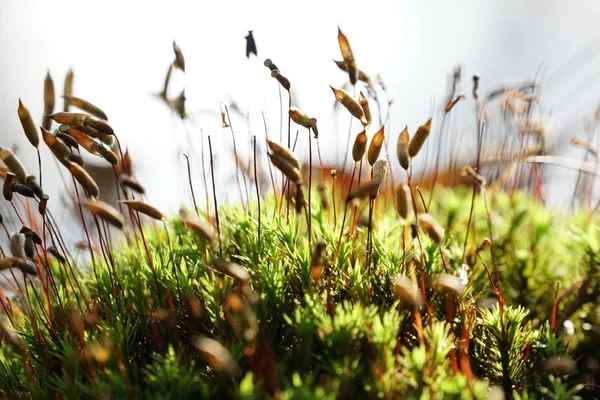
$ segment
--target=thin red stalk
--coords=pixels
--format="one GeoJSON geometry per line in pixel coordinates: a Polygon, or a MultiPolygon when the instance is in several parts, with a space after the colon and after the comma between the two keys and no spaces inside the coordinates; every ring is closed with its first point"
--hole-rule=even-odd
{"type": "MultiPolygon", "coordinates": [[[[354,236],[356,223],[357,210],[358,206],[354,206],[353,216],[351,228],[351,235],[354,236]]],[[[363,160],[361,159],[359,166],[359,170],[358,177],[357,187],[360,186],[362,171],[363,160]]],[[[355,163],[355,167],[356,169],[356,165],[355,163]]]]}
{"type": "Polygon", "coordinates": [[[136,213],[138,220],[136,221],[147,257],[149,262],[155,283],[157,291],[156,295],[157,295],[160,307],[163,307],[163,303],[161,294],[159,282],[156,273],[152,257],[147,244],[141,223],[139,219],[139,214],[137,211],[136,213]]]}
{"type": "Polygon", "coordinates": [[[552,311],[551,318],[551,327],[552,331],[555,331],[556,316],[557,312],[558,296],[559,283],[557,282],[555,289],[555,293],[554,294],[552,311]]]}
{"type": "MultiPolygon", "coordinates": [[[[348,206],[348,204],[345,204],[342,224],[340,229],[340,233],[336,249],[332,264],[332,267],[335,266],[338,257],[342,239],[343,235],[343,231],[347,214],[348,206]]],[[[352,188],[352,183],[354,179],[354,175],[356,171],[356,164],[355,164],[351,180],[348,191],[348,195],[349,194],[352,188]]],[[[331,274],[330,274],[330,280],[331,278],[331,274]]]]}

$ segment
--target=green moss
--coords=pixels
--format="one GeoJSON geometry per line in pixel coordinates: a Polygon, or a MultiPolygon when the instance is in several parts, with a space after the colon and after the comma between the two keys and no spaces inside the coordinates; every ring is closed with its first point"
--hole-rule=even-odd
{"type": "MultiPolygon", "coordinates": [[[[29,288],[36,320],[14,313],[14,325],[28,347],[24,357],[7,344],[0,347],[0,388],[10,398],[28,397],[101,398],[266,398],[276,393],[281,399],[350,398],[487,398],[489,386],[498,385],[522,398],[571,395],[578,390],[576,375],[545,370],[548,360],[573,356],[595,339],[582,331],[583,322],[598,327],[599,228],[582,214],[566,215],[542,207],[523,195],[489,194],[490,227],[483,198],[477,197],[466,257],[462,257],[470,209],[470,190],[439,190],[429,211],[447,231],[442,251],[422,233],[414,240],[408,233],[411,228],[396,216],[392,199],[380,195],[375,204],[372,266],[365,267],[367,230],[359,227],[351,236],[351,216],[344,228],[336,265],[332,265],[342,222],[314,201],[312,246],[319,237],[326,241],[327,253],[323,276],[315,284],[311,274],[311,254],[304,215],[278,213],[273,197],[263,202],[259,241],[256,203],[245,213],[240,207],[220,208],[222,257],[242,265],[252,276],[246,287],[212,269],[212,258],[218,254],[218,245],[204,243],[175,218],[168,223],[168,233],[159,225],[144,230],[152,262],[147,257],[139,233],[127,232],[128,245],[115,246],[110,264],[100,255],[81,279],[86,299],[72,287],[63,264],[53,263],[57,295],[51,296],[52,329],[44,317],[48,312],[29,288]],[[424,329],[422,343],[413,306],[395,293],[394,280],[399,275],[410,276],[411,265],[415,267],[417,281],[423,284],[427,305],[419,311],[424,329]],[[199,336],[212,337],[226,348],[242,373],[219,373],[192,343],[199,336]],[[452,300],[433,284],[446,267],[449,274],[468,279],[464,294],[452,300]],[[555,322],[573,321],[576,333],[568,335],[559,327],[551,332],[554,293],[557,282],[563,295],[558,303],[555,322]],[[499,289],[506,305],[499,307],[491,281],[497,284],[495,265],[500,279],[499,289]],[[491,237],[493,245],[474,255],[484,237],[491,237]],[[452,373],[453,356],[458,360],[459,375],[452,373]],[[471,380],[464,363],[468,363],[475,377],[471,380]],[[259,295],[259,302],[253,302],[251,292],[259,295]],[[588,281],[587,290],[578,290],[588,281]],[[449,316],[449,303],[455,316],[449,316]]],[[[28,300],[18,297],[15,304],[28,311],[28,300]]]]}

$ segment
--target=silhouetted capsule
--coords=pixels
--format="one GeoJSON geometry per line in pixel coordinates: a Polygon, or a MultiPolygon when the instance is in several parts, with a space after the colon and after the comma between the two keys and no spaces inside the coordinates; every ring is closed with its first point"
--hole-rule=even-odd
{"type": "Polygon", "coordinates": [[[16,233],[10,236],[10,247],[11,255],[18,258],[25,259],[26,255],[24,249],[23,239],[21,234],[20,233],[16,233]]]}
{"type": "Polygon", "coordinates": [[[142,185],[130,178],[125,176],[124,176],[120,178],[120,180],[121,184],[126,187],[140,194],[145,194],[145,190],[142,185]]]}
{"type": "Polygon", "coordinates": [[[394,282],[395,289],[397,294],[403,301],[415,306],[416,308],[420,308],[423,304],[423,300],[422,295],[419,290],[418,286],[414,284],[410,279],[404,276],[398,276],[394,282]]]}
{"type": "Polygon", "coordinates": [[[22,227],[19,232],[20,233],[24,235],[26,236],[24,237],[30,236],[35,244],[42,245],[42,241],[40,237],[36,232],[25,226],[22,226],[22,227]]]}
{"type": "Polygon", "coordinates": [[[310,122],[312,131],[315,139],[318,139],[319,134],[317,124],[317,119],[315,118],[310,118],[310,122]]]}
{"type": "Polygon", "coordinates": [[[481,252],[482,251],[491,245],[491,241],[488,237],[484,238],[481,244],[477,247],[476,252],[477,253],[481,252]]]}
{"type": "Polygon", "coordinates": [[[418,222],[421,228],[436,244],[441,244],[444,239],[444,230],[434,218],[429,214],[425,213],[421,213],[418,217],[418,222]]]}
{"type": "Polygon", "coordinates": [[[377,196],[379,188],[381,183],[379,182],[369,182],[361,185],[357,188],[351,191],[348,195],[346,199],[346,203],[350,203],[353,199],[363,199],[367,197],[374,200],[377,196]]]}
{"type": "Polygon", "coordinates": [[[249,30],[247,35],[245,36],[246,42],[246,57],[249,58],[250,54],[255,54],[253,55],[257,56],[257,50],[255,40],[253,36],[253,31],[249,30]]]}
{"type": "Polygon", "coordinates": [[[299,186],[302,182],[302,178],[300,170],[292,165],[289,160],[278,154],[273,153],[268,155],[271,161],[283,174],[289,180],[299,186]]]}
{"type": "Polygon", "coordinates": [[[321,278],[325,263],[326,251],[326,242],[322,239],[320,239],[313,248],[311,259],[311,276],[314,282],[317,282],[321,278]]]}
{"type": "Polygon", "coordinates": [[[47,252],[49,253],[56,258],[62,263],[66,262],[66,260],[64,256],[60,254],[60,252],[54,247],[52,246],[47,248],[47,252]]]}
{"type": "Polygon", "coordinates": [[[24,246],[24,250],[26,255],[29,259],[33,259],[35,255],[35,248],[33,240],[31,236],[25,236],[24,246]]]}
{"type": "Polygon", "coordinates": [[[376,182],[381,184],[385,179],[387,174],[388,162],[386,159],[378,159],[373,166],[372,181],[372,182],[376,182]]]}
{"type": "MultiPolygon", "coordinates": [[[[25,357],[27,350],[27,345],[17,334],[12,328],[7,327],[4,323],[0,322],[0,338],[3,338],[4,341],[12,347],[15,352],[25,357]]],[[[0,266],[0,270],[5,269],[0,266]]]]}
{"type": "Polygon", "coordinates": [[[354,162],[359,162],[363,157],[366,150],[368,139],[367,135],[365,130],[362,130],[357,136],[353,145],[352,154],[354,162]]]}
{"type": "Polygon", "coordinates": [[[73,176],[88,193],[92,197],[98,198],[99,194],[99,189],[97,184],[87,172],[82,167],[75,163],[70,161],[66,161],[66,165],[69,171],[73,176]]]}
{"type": "Polygon", "coordinates": [[[98,107],[88,101],[81,98],[70,95],[63,95],[63,97],[68,104],[75,107],[80,109],[91,115],[104,120],[108,120],[106,113],[98,107]]]}
{"type": "Polygon", "coordinates": [[[53,114],[49,115],[49,117],[59,124],[64,124],[70,126],[68,127],[73,127],[84,126],[84,122],[86,118],[90,117],[86,114],[82,113],[64,112],[58,112],[53,114]]]}
{"type": "Polygon", "coordinates": [[[237,280],[241,282],[246,282],[250,279],[250,275],[246,269],[236,263],[217,258],[213,260],[213,266],[217,271],[237,280]]]}
{"type": "Polygon", "coordinates": [[[4,181],[3,186],[3,196],[7,202],[13,201],[12,200],[13,196],[13,192],[11,188],[11,187],[14,182],[15,175],[11,172],[7,172],[7,175],[4,181]]]}
{"type": "Polygon", "coordinates": [[[95,143],[93,147],[94,149],[98,154],[112,165],[117,165],[118,163],[118,157],[113,151],[98,143],[95,143]]]}
{"type": "MultiPolygon", "coordinates": [[[[47,116],[54,112],[55,102],[55,92],[54,83],[48,70],[44,83],[44,115],[42,125],[45,129],[50,130],[51,128],[51,119],[47,116]]],[[[37,134],[37,127],[36,132],[37,134]]]]}
{"type": "Polygon", "coordinates": [[[10,149],[4,148],[0,146],[0,158],[8,168],[14,175],[14,180],[19,183],[24,183],[26,179],[27,174],[23,165],[20,161],[10,149]]]}
{"type": "MultiPolygon", "coordinates": [[[[67,73],[65,77],[63,91],[63,96],[68,96],[72,95],[74,76],[74,72],[70,69],[67,73]]],[[[65,99],[63,109],[64,113],[69,111],[69,105],[68,103],[65,99]]]]}
{"type": "Polygon", "coordinates": [[[34,193],[28,186],[16,183],[12,183],[10,187],[10,189],[14,192],[12,193],[17,193],[23,196],[32,198],[36,195],[34,193]]]}
{"type": "Polygon", "coordinates": [[[366,121],[367,119],[368,124],[370,124],[372,120],[370,109],[368,101],[364,95],[362,91],[361,90],[358,102],[361,106],[365,115],[366,121]]]}
{"type": "Polygon", "coordinates": [[[87,114],[79,113],[72,113],[61,112],[50,115],[50,116],[54,121],[60,124],[65,124],[72,128],[83,130],[83,128],[91,128],[96,131],[109,135],[114,135],[114,130],[104,121],[92,117],[87,114]]]}
{"type": "Polygon", "coordinates": [[[317,187],[318,192],[320,197],[322,206],[325,210],[329,209],[329,203],[327,195],[327,186],[321,183],[317,187]]]}
{"type": "Polygon", "coordinates": [[[289,110],[289,115],[292,120],[299,125],[300,125],[308,129],[310,129],[312,125],[311,126],[310,118],[302,111],[296,107],[290,107],[289,110]]]}
{"type": "Polygon", "coordinates": [[[372,138],[369,147],[367,155],[367,159],[370,165],[373,166],[377,160],[381,151],[385,137],[384,130],[384,125],[375,134],[372,138]]]}
{"type": "Polygon", "coordinates": [[[447,113],[451,111],[458,102],[464,100],[465,98],[465,96],[463,95],[459,95],[449,101],[445,108],[445,112],[447,113]]]}
{"type": "Polygon", "coordinates": [[[217,236],[217,232],[211,224],[195,215],[191,215],[184,209],[180,209],[179,214],[183,224],[190,229],[195,233],[202,238],[206,240],[210,243],[213,243],[217,236]]]}
{"type": "MultiPolygon", "coordinates": [[[[359,69],[358,72],[358,80],[365,82],[368,86],[373,86],[373,82],[371,78],[365,73],[359,69]]],[[[339,68],[343,71],[348,72],[348,71],[345,65],[344,61],[337,60],[333,60],[339,68]]]]}
{"type": "Polygon", "coordinates": [[[121,203],[125,204],[130,208],[134,210],[144,214],[154,219],[159,220],[166,220],[166,216],[160,211],[156,208],[142,201],[136,200],[122,200],[121,203]]]}
{"type": "Polygon", "coordinates": [[[407,126],[405,127],[398,137],[397,148],[397,157],[400,164],[403,169],[408,170],[410,163],[410,157],[408,151],[410,141],[410,137],[407,126]]]}
{"type": "Polygon", "coordinates": [[[82,200],[80,203],[86,207],[90,212],[93,215],[102,219],[103,220],[119,229],[123,229],[124,223],[125,223],[123,215],[116,209],[110,205],[104,202],[94,199],[92,200],[82,200]]]}
{"type": "Polygon", "coordinates": [[[71,136],[62,132],[56,132],[55,135],[56,138],[60,139],[63,143],[69,147],[74,149],[79,150],[79,146],[76,140],[71,136]]]}
{"type": "Polygon", "coordinates": [[[397,186],[396,193],[396,208],[399,216],[405,220],[407,219],[411,209],[411,196],[410,187],[404,183],[402,183],[397,186]]]}
{"type": "Polygon", "coordinates": [[[173,64],[182,71],[185,72],[185,62],[183,54],[181,49],[179,45],[178,46],[174,40],[173,43],[173,48],[175,56],[175,59],[173,64]]]}
{"type": "Polygon", "coordinates": [[[41,216],[45,215],[47,207],[47,202],[49,198],[50,197],[46,194],[43,194],[41,198],[38,206],[38,210],[41,216]]]}
{"type": "Polygon", "coordinates": [[[26,260],[17,259],[13,261],[14,268],[15,267],[19,269],[19,270],[25,274],[36,276],[38,273],[37,267],[32,263],[31,262],[26,260]]]}
{"type": "Polygon", "coordinates": [[[218,373],[229,375],[231,377],[236,377],[241,374],[241,370],[227,349],[218,342],[212,339],[205,337],[195,337],[192,342],[195,347],[199,349],[207,364],[218,373]]]}
{"type": "Polygon", "coordinates": [[[416,239],[418,236],[418,227],[416,222],[414,222],[410,224],[411,234],[412,239],[416,239]]]}
{"type": "Polygon", "coordinates": [[[465,291],[465,287],[459,277],[445,273],[441,273],[436,279],[434,285],[438,290],[444,293],[453,294],[458,296],[462,296],[465,291]]]}
{"type": "Polygon", "coordinates": [[[187,293],[183,295],[183,297],[186,307],[192,317],[197,318],[201,318],[203,309],[202,305],[196,296],[191,293],[187,293]]]}
{"type": "Polygon", "coordinates": [[[358,71],[354,57],[347,37],[343,34],[341,30],[338,25],[338,42],[341,53],[344,60],[345,69],[348,71],[350,81],[353,86],[358,78],[358,71]]]}
{"type": "Polygon", "coordinates": [[[577,364],[571,357],[565,356],[561,358],[553,358],[546,360],[544,367],[547,371],[553,375],[558,376],[566,376],[571,374],[577,370],[577,364]]]}
{"type": "Polygon", "coordinates": [[[119,168],[120,173],[123,174],[131,176],[133,171],[132,168],[133,168],[132,161],[130,154],[127,147],[124,155],[123,155],[119,168]]]}
{"type": "Polygon", "coordinates": [[[268,67],[271,71],[278,70],[278,67],[273,63],[271,59],[265,59],[264,64],[267,68],[268,67]]]}
{"type": "Polygon", "coordinates": [[[276,70],[272,70],[271,75],[274,78],[281,84],[281,86],[289,92],[291,88],[291,84],[288,78],[282,75],[278,69],[274,69],[276,70]]]}
{"type": "Polygon", "coordinates": [[[302,168],[299,160],[290,150],[283,146],[275,142],[271,141],[267,141],[268,145],[270,149],[273,153],[281,156],[287,161],[299,170],[302,168]]]}
{"type": "Polygon", "coordinates": [[[408,153],[411,158],[414,158],[418,153],[422,147],[430,132],[432,119],[429,119],[426,123],[420,126],[410,141],[408,149],[408,153]]]}
{"type": "Polygon", "coordinates": [[[73,132],[78,131],[92,138],[97,139],[110,147],[114,142],[114,137],[110,135],[107,135],[95,129],[88,126],[78,126],[76,127],[69,127],[69,134],[73,136],[73,132]]]}
{"type": "Polygon", "coordinates": [[[95,155],[99,155],[97,147],[98,143],[93,139],[84,133],[76,129],[69,129],[70,136],[83,148],[90,153],[95,155]]]}
{"type": "Polygon", "coordinates": [[[297,213],[301,213],[301,212],[306,206],[307,205],[303,190],[301,186],[300,185],[296,187],[296,190],[294,198],[295,204],[295,209],[297,213]]]}
{"type": "Polygon", "coordinates": [[[39,135],[35,124],[29,112],[22,103],[20,98],[19,101],[17,113],[22,127],[25,135],[29,141],[36,149],[39,145],[39,135]]]}
{"type": "Polygon", "coordinates": [[[364,111],[358,102],[352,98],[349,94],[342,89],[337,89],[330,86],[335,96],[337,101],[341,103],[350,113],[353,116],[361,121],[362,125],[366,127],[369,124],[365,116],[364,111]]]}
{"type": "Polygon", "coordinates": [[[70,161],[80,166],[81,167],[85,166],[84,165],[83,159],[78,155],[74,153],[71,154],[70,153],[66,159],[66,160],[70,161]]]}
{"type": "Polygon", "coordinates": [[[106,135],[114,136],[114,132],[113,128],[104,121],[97,119],[91,118],[87,118],[84,122],[84,126],[90,127],[106,135]]]}
{"type": "Polygon", "coordinates": [[[70,154],[71,154],[68,148],[65,144],[61,142],[53,135],[48,131],[42,127],[39,127],[42,133],[42,137],[44,141],[48,147],[57,159],[66,166],[65,161],[70,154]]]}
{"type": "Polygon", "coordinates": [[[186,101],[185,90],[182,90],[179,96],[173,100],[169,100],[169,105],[171,108],[182,120],[187,118],[186,108],[185,103],[186,101]]]}
{"type": "Polygon", "coordinates": [[[39,198],[40,198],[44,195],[43,194],[42,190],[38,184],[36,178],[31,175],[26,178],[26,180],[25,185],[30,189],[32,190],[35,195],[39,198]]]}

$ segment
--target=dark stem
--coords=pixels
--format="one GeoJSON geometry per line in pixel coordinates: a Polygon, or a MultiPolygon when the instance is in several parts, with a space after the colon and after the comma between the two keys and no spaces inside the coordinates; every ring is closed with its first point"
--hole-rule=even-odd
{"type": "Polygon", "coordinates": [[[193,202],[195,211],[198,216],[200,214],[199,213],[195,196],[192,182],[190,165],[189,158],[184,152],[183,155],[186,158],[187,170],[189,185],[193,202]]]}
{"type": "Polygon", "coordinates": [[[312,179],[312,145],[311,130],[309,127],[308,131],[309,153],[309,173],[308,196],[308,211],[307,215],[308,231],[308,240],[309,250],[311,247],[311,242],[312,232],[311,221],[312,217],[311,206],[312,179]]]}
{"type": "Polygon", "coordinates": [[[261,236],[261,206],[259,186],[258,182],[257,173],[257,148],[256,137],[254,134],[254,175],[256,191],[257,196],[258,214],[258,247],[260,252],[261,236]]]}
{"type": "MultiPolygon", "coordinates": [[[[232,137],[233,145],[234,155],[236,159],[235,161],[236,169],[236,179],[238,186],[240,194],[240,199],[242,207],[246,212],[246,207],[244,203],[244,200],[241,187],[239,175],[239,166],[238,159],[239,161],[237,150],[236,142],[234,132],[229,113],[228,108],[225,103],[224,106],[228,121],[232,137]]],[[[247,186],[246,181],[244,176],[244,183],[246,186],[246,194],[247,192],[247,186]]],[[[211,162],[212,164],[212,159],[211,162]]]]}
{"type": "Polygon", "coordinates": [[[213,193],[213,197],[215,212],[216,224],[219,242],[219,256],[222,257],[222,244],[221,237],[220,222],[218,210],[218,205],[217,201],[215,181],[214,172],[214,164],[212,148],[211,139],[210,135],[208,135],[209,150],[210,156],[210,166],[212,181],[213,193]]]}

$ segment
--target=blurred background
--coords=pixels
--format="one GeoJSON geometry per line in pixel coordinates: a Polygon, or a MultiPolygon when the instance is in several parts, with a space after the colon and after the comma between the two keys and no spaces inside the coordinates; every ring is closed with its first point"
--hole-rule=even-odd
{"type": "MultiPolygon", "coordinates": [[[[342,88],[348,77],[331,60],[341,58],[336,36],[338,24],[349,39],[359,68],[384,82],[391,102],[387,132],[393,156],[397,135],[407,124],[411,132],[433,115],[434,129],[426,150],[431,160],[448,91],[449,76],[457,65],[462,66],[462,81],[457,91],[468,96],[451,112],[450,131],[463,139],[448,139],[465,163],[474,159],[475,104],[471,97],[471,75],[479,74],[481,93],[535,79],[539,86],[540,115],[548,125],[545,141],[555,154],[582,159],[584,151],[568,145],[573,136],[587,137],[586,125],[594,116],[600,97],[600,4],[596,1],[515,0],[499,2],[468,1],[305,1],[301,2],[259,1],[168,2],[159,7],[143,1],[0,1],[0,146],[13,148],[30,172],[37,174],[37,157],[23,134],[16,112],[19,97],[40,124],[43,113],[43,84],[47,71],[53,76],[57,95],[56,111],[62,108],[62,88],[65,75],[70,68],[74,71],[74,94],[103,108],[122,145],[130,150],[137,179],[146,187],[148,201],[160,208],[173,211],[183,202],[190,203],[184,154],[190,155],[193,184],[202,193],[201,152],[207,157],[206,136],[211,136],[217,169],[217,193],[220,202],[236,200],[239,196],[235,182],[235,166],[230,129],[221,127],[220,102],[228,106],[241,160],[249,160],[253,135],[257,135],[260,151],[264,153],[265,123],[270,137],[279,141],[281,127],[287,131],[287,96],[283,93],[284,119],[282,123],[278,85],[262,62],[269,57],[292,82],[293,104],[318,120],[324,163],[339,167],[343,163],[350,120],[345,110],[334,111],[334,98],[328,85],[342,88]],[[189,119],[182,121],[152,93],[160,92],[172,57],[174,39],[185,55],[186,73],[174,70],[168,95],[175,98],[184,88],[189,119]],[[246,58],[246,34],[252,29],[259,56],[246,58]]],[[[42,143],[43,183],[58,221],[68,217],[65,205],[72,186],[62,184],[59,170],[46,146],[42,143]]],[[[546,198],[551,205],[569,201],[577,174],[559,167],[548,167],[546,198]]],[[[107,164],[98,158],[85,157],[87,166],[101,176],[107,164]]],[[[306,158],[306,131],[300,131],[297,153],[306,158]]],[[[351,128],[352,140],[360,128],[355,122],[351,128]]],[[[394,172],[400,176],[394,155],[394,172]]]]}

